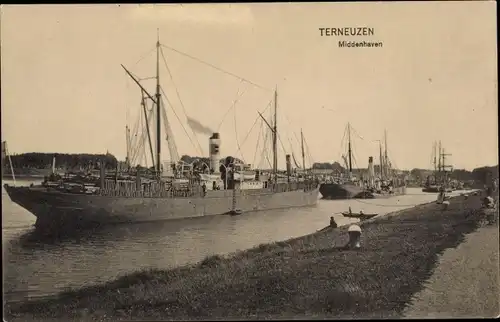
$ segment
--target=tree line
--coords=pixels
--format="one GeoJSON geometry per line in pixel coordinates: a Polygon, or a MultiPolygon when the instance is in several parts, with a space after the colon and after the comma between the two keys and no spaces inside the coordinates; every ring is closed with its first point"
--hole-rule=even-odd
{"type": "MultiPolygon", "coordinates": [[[[30,152],[32,153],[14,154],[10,156],[14,170],[15,169],[46,169],[52,167],[53,159],[55,156],[55,164],[56,168],[76,169],[79,168],[99,168],[100,164],[104,162],[106,169],[113,169],[117,166],[118,160],[114,155],[108,153],[106,154],[85,154],[47,153],[30,152]]],[[[10,167],[9,162],[4,162],[4,167],[10,167]]]]}
{"type": "MultiPolygon", "coordinates": [[[[53,159],[55,156],[56,168],[73,169],[99,169],[101,162],[105,164],[106,169],[115,169],[118,163],[119,162],[115,156],[109,153],[105,154],[91,154],[83,153],[77,154],[55,153],[46,153],[30,152],[32,153],[14,154],[10,156],[13,168],[18,169],[48,169],[52,167],[53,159]]],[[[208,157],[199,157],[186,155],[182,155],[181,160],[186,163],[191,164],[196,168],[203,169],[211,164],[208,157]]],[[[228,156],[222,160],[226,165],[232,162],[242,163],[242,160],[228,156]]],[[[10,168],[9,162],[4,162],[4,167],[10,168]]]]}
{"type": "MultiPolygon", "coordinates": [[[[463,169],[455,169],[448,173],[448,177],[455,180],[466,181],[470,181],[472,180],[482,182],[487,182],[492,180],[492,178],[498,178],[499,174],[499,165],[494,166],[485,166],[476,168],[471,171],[463,169]]],[[[325,162],[323,163],[314,163],[312,167],[314,169],[333,170],[334,172],[338,171],[342,173],[347,170],[340,163],[336,162],[332,163],[325,162]]],[[[415,168],[408,172],[412,179],[419,181],[425,181],[428,176],[433,175],[434,171],[427,169],[421,169],[415,168]]],[[[374,167],[376,173],[380,171],[380,165],[375,164],[374,167]]],[[[366,169],[353,169],[353,173],[361,170],[367,170],[366,169]]]]}

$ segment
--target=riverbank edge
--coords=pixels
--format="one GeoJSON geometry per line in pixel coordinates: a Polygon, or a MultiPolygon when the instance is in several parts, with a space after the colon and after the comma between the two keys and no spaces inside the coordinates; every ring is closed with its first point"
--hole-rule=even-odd
{"type": "MultiPolygon", "coordinates": [[[[158,287],[168,287],[185,278],[196,277],[200,274],[213,273],[219,269],[236,269],[242,271],[248,270],[248,261],[253,257],[259,258],[269,256],[283,259],[287,252],[294,253],[298,244],[301,251],[322,253],[328,251],[338,254],[363,254],[355,251],[338,252],[331,245],[331,238],[327,238],[326,246],[330,246],[331,250],[325,249],[325,236],[332,235],[335,246],[345,244],[347,224],[338,228],[315,232],[307,235],[293,238],[283,241],[260,245],[253,248],[228,254],[224,256],[216,255],[210,256],[198,263],[165,270],[148,270],[126,275],[115,280],[101,285],[63,292],[56,298],[34,300],[21,303],[8,304],[5,309],[7,316],[25,318],[27,314],[37,318],[50,318],[56,316],[77,316],[98,315],[114,319],[129,319],[132,315],[143,319],[145,314],[137,314],[130,306],[145,304],[134,302],[138,299],[133,293],[138,291],[133,287],[140,285],[142,295],[147,298],[147,294],[154,297],[158,287]],[[104,296],[103,301],[96,301],[103,305],[107,300],[109,306],[103,308],[99,305],[81,306],[85,303],[98,296],[104,296]],[[121,294],[118,302],[130,302],[125,298],[132,297],[131,302],[124,306],[120,303],[114,304],[109,302],[117,293],[121,294]],[[129,309],[124,308],[128,305],[129,309]]],[[[440,217],[429,215],[425,215],[426,211],[436,213],[442,212],[441,207],[434,201],[399,210],[364,221],[358,225],[365,228],[374,225],[388,224],[390,220],[395,219],[404,226],[404,217],[413,215],[435,219],[440,217]]],[[[455,225],[460,225],[466,223],[467,229],[456,231],[456,241],[435,253],[433,257],[447,248],[455,247],[463,240],[463,236],[475,230],[475,218],[463,219],[463,213],[471,207],[463,207],[455,210],[454,217],[459,218],[455,225]]],[[[469,204],[473,202],[475,191],[464,194],[470,197],[458,196],[450,200],[453,206],[461,202],[469,204]]],[[[388,309],[379,308],[376,312],[372,312],[371,317],[388,317],[400,316],[388,309]]],[[[190,319],[194,316],[205,316],[205,314],[195,314],[199,309],[193,310],[188,310],[181,314],[182,319],[190,319]]],[[[178,300],[161,301],[165,306],[174,305],[179,312],[179,305],[178,300]]],[[[258,314],[228,315],[234,317],[256,318],[263,316],[258,314]]],[[[147,312],[159,317],[172,316],[172,312],[147,312]]],[[[320,317],[325,315],[307,311],[309,317],[320,317]]],[[[191,294],[185,295],[175,291],[177,297],[188,299],[191,294]]],[[[203,290],[191,288],[186,290],[190,293],[203,290]]],[[[277,311],[268,316],[282,316],[277,311]]],[[[228,317],[220,309],[218,315],[228,317]]],[[[357,269],[352,264],[347,270],[357,269]]],[[[372,234],[370,238],[377,239],[377,235],[372,234]]],[[[347,293],[356,293],[352,288],[347,293]]],[[[195,305],[193,301],[188,301],[189,305],[195,305]]],[[[420,223],[426,218],[419,218],[420,223]]],[[[294,261],[293,257],[285,257],[294,261]]],[[[475,203],[477,208],[478,196],[475,203]]],[[[208,315],[213,318],[218,316],[208,315]]],[[[182,285],[176,287],[182,289],[182,285]]],[[[224,274],[222,278],[227,279],[224,274]]]]}

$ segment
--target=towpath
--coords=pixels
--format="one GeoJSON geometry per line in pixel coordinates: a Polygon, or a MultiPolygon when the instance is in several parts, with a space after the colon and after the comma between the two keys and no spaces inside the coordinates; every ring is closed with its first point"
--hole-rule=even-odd
{"type": "Polygon", "coordinates": [[[466,236],[466,240],[456,248],[446,250],[441,256],[433,274],[425,284],[425,288],[414,295],[410,305],[404,312],[406,318],[477,318],[496,317],[500,315],[499,238],[499,232],[498,227],[484,227],[466,236]]]}

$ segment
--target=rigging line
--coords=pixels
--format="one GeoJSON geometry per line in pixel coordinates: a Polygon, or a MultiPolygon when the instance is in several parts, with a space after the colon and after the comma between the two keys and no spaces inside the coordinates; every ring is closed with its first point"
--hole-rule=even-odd
{"type": "MultiPolygon", "coordinates": [[[[194,143],[192,139],[188,133],[182,122],[176,112],[175,109],[169,100],[162,87],[160,85],[161,92],[162,90],[163,95],[169,104],[171,108],[171,109],[178,120],[186,135],[189,139],[194,148],[196,149],[196,145],[194,143]]],[[[203,153],[201,149],[201,145],[200,147],[198,142],[198,145],[200,149],[200,153],[204,154],[203,153]]]]}
{"type": "Polygon", "coordinates": [[[255,153],[254,154],[254,158],[252,162],[252,164],[255,164],[256,160],[257,153],[260,142],[260,141],[262,134],[262,128],[264,124],[264,123],[261,119],[260,126],[258,134],[258,139],[256,145],[255,153]]]}
{"type": "MultiPolygon", "coordinates": [[[[147,151],[147,147],[148,145],[146,144],[148,137],[148,127],[144,126],[143,128],[142,139],[139,143],[139,152],[140,150],[144,151],[147,151]]],[[[148,112],[147,119],[144,120],[144,125],[148,124],[150,129],[151,128],[152,128],[154,123],[154,119],[155,115],[154,114],[153,109],[148,112]]],[[[145,158],[147,158],[147,154],[145,154],[145,158]]],[[[152,164],[154,164],[154,160],[152,160],[152,164]]]]}
{"type": "MultiPolygon", "coordinates": [[[[277,137],[281,145],[283,151],[286,156],[286,150],[283,143],[281,139],[281,135],[277,134],[277,137]]],[[[292,152],[293,154],[293,151],[292,152]]]]}
{"type": "MultiPolygon", "coordinates": [[[[142,151],[145,151],[146,147],[145,143],[147,136],[147,131],[145,126],[144,126],[146,121],[141,118],[142,123],[141,121],[142,132],[140,136],[136,142],[136,146],[134,149],[134,160],[140,158],[142,151]]],[[[152,116],[152,111],[150,111],[148,116],[148,120],[151,120],[153,115],[152,116]]]]}
{"type": "MultiPolygon", "coordinates": [[[[180,103],[185,117],[188,118],[184,104],[180,96],[180,94],[176,85],[174,81],[173,76],[168,65],[162,49],[160,46],[160,50],[162,57],[162,59],[164,63],[176,92],[177,97],[180,103]]],[[[203,151],[199,142],[198,138],[196,134],[189,124],[188,125],[193,133],[198,145],[199,150],[203,155],[203,151]]],[[[169,103],[171,107],[172,106],[173,106],[170,101],[169,103]]],[[[163,95],[167,98],[166,94],[163,95]]]]}
{"type": "MultiPolygon", "coordinates": [[[[128,102],[126,98],[125,97],[125,102],[126,116],[126,122],[127,126],[129,124],[130,116],[130,110],[128,102]]],[[[125,89],[128,94],[130,92],[129,88],[130,90],[129,78],[124,78],[125,82],[125,89]]]]}
{"type": "Polygon", "coordinates": [[[283,113],[283,114],[289,125],[291,129],[292,133],[299,144],[301,144],[301,140],[299,140],[297,135],[295,131],[293,129],[294,127],[291,122],[286,113],[283,113]]]}
{"type": "Polygon", "coordinates": [[[351,128],[354,132],[360,139],[364,140],[364,138],[359,134],[355,128],[351,126],[351,128]]]}
{"type": "MultiPolygon", "coordinates": [[[[235,137],[238,149],[239,152],[241,156],[243,161],[245,162],[245,158],[241,150],[241,147],[238,138],[237,126],[236,111],[236,107],[235,109],[236,104],[235,103],[237,102],[234,102],[233,109],[234,128],[235,132],[235,137]]],[[[239,93],[239,89],[238,87],[238,91],[239,93]]]]}
{"type": "MultiPolygon", "coordinates": [[[[260,116],[257,116],[252,126],[248,132],[247,133],[244,139],[241,144],[242,147],[248,138],[252,130],[257,123],[257,122],[260,118],[260,116]]],[[[268,104],[268,107],[261,113],[263,113],[268,109],[269,109],[270,106],[268,104]]]]}
{"type": "Polygon", "coordinates": [[[151,54],[156,48],[156,46],[154,47],[145,54],[141,56],[141,57],[133,66],[137,65],[140,62],[151,54]]]}
{"type": "MultiPolygon", "coordinates": [[[[267,160],[270,167],[271,167],[271,165],[268,154],[269,154],[268,151],[269,139],[268,141],[270,131],[268,129],[266,124],[266,127],[263,127],[264,138],[263,143],[263,147],[262,152],[260,156],[259,166],[265,161],[267,160]]],[[[264,123],[264,121],[261,122],[264,123]]]]}
{"type": "MultiPolygon", "coordinates": [[[[260,116],[259,114],[256,119],[254,123],[248,132],[243,141],[241,144],[242,147],[246,141],[247,140],[250,133],[257,122],[259,120],[260,116]]],[[[273,98],[267,105],[265,109],[261,112],[261,114],[265,113],[270,107],[272,102],[273,102],[273,98]]]]}
{"type": "Polygon", "coordinates": [[[306,154],[307,152],[307,156],[306,160],[307,160],[309,165],[312,166],[313,162],[310,151],[309,150],[307,145],[307,141],[305,137],[304,135],[304,138],[303,143],[305,150],[306,154]]]}
{"type": "Polygon", "coordinates": [[[206,65],[211,67],[221,72],[241,80],[246,82],[257,87],[267,91],[273,91],[273,89],[267,88],[261,85],[255,83],[243,77],[239,76],[235,74],[222,69],[212,64],[207,62],[188,54],[163,44],[161,44],[161,46],[187,57],[206,65]]]}
{"type": "Polygon", "coordinates": [[[132,151],[132,155],[134,160],[135,160],[137,156],[137,152],[140,148],[140,143],[143,139],[143,137],[145,133],[144,127],[144,123],[142,119],[142,113],[139,113],[139,119],[138,117],[139,122],[138,127],[134,129],[134,138],[132,146],[133,146],[132,151]],[[142,133],[139,134],[139,129],[142,129],[142,133]]]}
{"type": "Polygon", "coordinates": [[[219,131],[225,119],[231,110],[232,109],[234,108],[236,104],[239,100],[244,94],[247,91],[245,90],[241,93],[239,93],[239,88],[238,91],[237,95],[239,95],[231,105],[226,111],[222,119],[217,128],[217,132],[219,131]]]}

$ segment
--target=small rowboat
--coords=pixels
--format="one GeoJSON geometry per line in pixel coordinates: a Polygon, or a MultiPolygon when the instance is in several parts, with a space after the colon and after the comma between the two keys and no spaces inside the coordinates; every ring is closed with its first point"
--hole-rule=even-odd
{"type": "Polygon", "coordinates": [[[374,217],[378,215],[379,214],[370,214],[360,213],[346,212],[342,212],[342,215],[345,217],[352,218],[365,219],[369,219],[374,217]]]}

